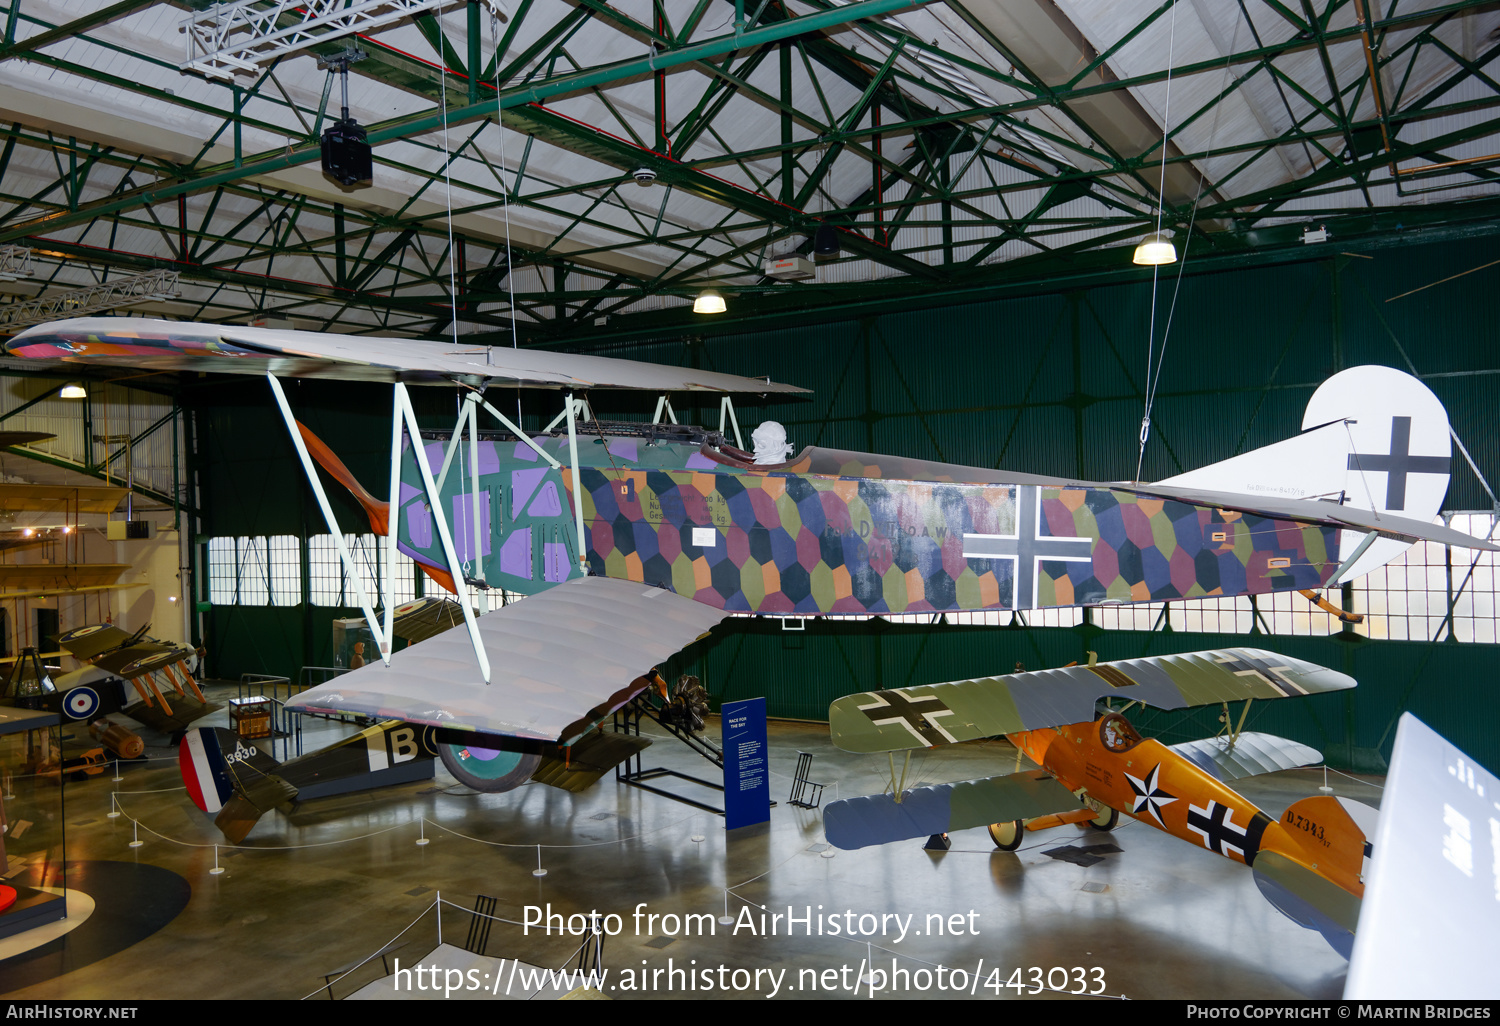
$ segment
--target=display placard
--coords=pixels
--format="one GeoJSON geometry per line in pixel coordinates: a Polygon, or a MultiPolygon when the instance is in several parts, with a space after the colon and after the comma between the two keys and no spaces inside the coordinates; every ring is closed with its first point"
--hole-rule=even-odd
{"type": "Polygon", "coordinates": [[[768,748],[765,698],[756,698],[726,704],[721,708],[724,761],[725,826],[728,830],[769,821],[770,799],[767,759],[768,748]]]}

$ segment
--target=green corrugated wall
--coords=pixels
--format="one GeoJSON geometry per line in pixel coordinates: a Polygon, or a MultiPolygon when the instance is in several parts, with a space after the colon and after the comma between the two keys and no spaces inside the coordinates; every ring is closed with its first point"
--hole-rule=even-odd
{"type": "MultiPolygon", "coordinates": [[[[784,631],[776,619],[733,620],[666,666],[671,681],[680,673],[694,673],[707,684],[716,703],[764,695],[772,715],[813,720],[825,720],[831,700],[855,691],[936,683],[1012,672],[1018,663],[1031,670],[1087,661],[1090,648],[1102,661],[1228,647],[1260,648],[1339,669],[1359,681],[1358,688],[1344,693],[1252,703],[1245,729],[1269,731],[1319,748],[1333,767],[1368,772],[1384,772],[1401,711],[1411,711],[1491,769],[1500,768],[1500,749],[1493,726],[1500,721],[1500,690],[1493,685],[1496,646],[1171,632],[1099,631],[1089,628],[984,628],[822,620],[810,623],[805,631],[784,631]]],[[[1221,706],[1175,713],[1136,708],[1127,715],[1146,733],[1172,742],[1216,734],[1221,706]]],[[[1243,706],[1234,705],[1231,714],[1237,723],[1243,706]]]]}

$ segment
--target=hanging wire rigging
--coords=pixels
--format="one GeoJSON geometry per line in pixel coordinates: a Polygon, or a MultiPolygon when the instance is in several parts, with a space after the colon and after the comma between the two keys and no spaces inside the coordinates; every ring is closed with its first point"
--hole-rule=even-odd
{"type": "MultiPolygon", "coordinates": [[[[1144,451],[1149,437],[1153,407],[1196,221],[1196,211],[1205,192],[1206,171],[1198,165],[1198,182],[1183,243],[1183,250],[1158,352],[1155,348],[1155,330],[1159,271],[1160,265],[1153,265],[1152,297],[1148,346],[1145,406],[1141,425],[1136,480],[1140,480],[1143,471],[1144,451]]],[[[1175,19],[1176,7],[1174,3],[1170,34],[1164,115],[1163,148],[1158,203],[1157,232],[1161,230],[1169,117],[1173,43],[1175,39],[1175,19]]],[[[1226,58],[1207,149],[1212,151],[1220,123],[1231,68],[1232,56],[1237,50],[1240,21],[1236,19],[1226,58]]]]}

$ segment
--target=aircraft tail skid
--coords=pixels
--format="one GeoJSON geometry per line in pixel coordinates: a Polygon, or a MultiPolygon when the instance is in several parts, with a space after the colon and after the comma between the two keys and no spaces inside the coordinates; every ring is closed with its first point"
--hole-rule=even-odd
{"type": "MultiPolygon", "coordinates": [[[[1447,491],[1451,464],[1451,430],[1442,402],[1419,379],[1392,368],[1371,365],[1347,369],[1327,379],[1310,398],[1299,435],[1157,483],[1283,499],[1321,499],[1419,521],[1430,521],[1437,515],[1447,491]]],[[[1409,546],[1403,541],[1345,530],[1339,542],[1339,552],[1346,555],[1330,586],[1358,577],[1400,556],[1409,546]]]]}

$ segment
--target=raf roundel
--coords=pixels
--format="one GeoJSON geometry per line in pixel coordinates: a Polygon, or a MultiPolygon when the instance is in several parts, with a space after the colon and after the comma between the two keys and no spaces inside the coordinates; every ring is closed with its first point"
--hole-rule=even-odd
{"type": "Polygon", "coordinates": [[[99,695],[91,688],[84,686],[69,690],[63,703],[63,708],[69,717],[76,720],[86,720],[98,711],[100,704],[99,695]]]}

